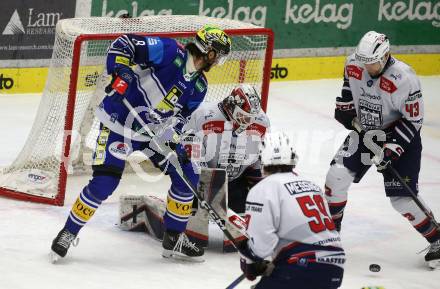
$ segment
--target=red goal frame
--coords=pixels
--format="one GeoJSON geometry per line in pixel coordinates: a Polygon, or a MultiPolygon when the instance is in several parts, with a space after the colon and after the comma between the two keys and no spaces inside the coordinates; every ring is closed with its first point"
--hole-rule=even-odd
{"type": "MultiPolygon", "coordinates": [[[[6,196],[14,199],[60,206],[63,206],[65,197],[67,180],[67,171],[66,167],[69,162],[71,141],[71,131],[73,126],[74,112],[76,97],[78,79],[82,44],[87,41],[96,40],[113,40],[123,34],[121,32],[116,34],[82,34],[77,37],[74,42],[69,88],[64,128],[64,145],[62,149],[62,159],[59,170],[58,192],[55,198],[51,198],[33,195],[0,187],[0,196],[6,196]]],[[[266,111],[267,107],[270,78],[274,44],[274,34],[272,30],[267,28],[247,28],[245,29],[226,29],[225,31],[229,36],[258,35],[265,35],[267,38],[267,45],[265,55],[263,70],[262,89],[261,91],[262,105],[263,110],[266,111]]],[[[194,37],[196,32],[192,31],[184,32],[168,32],[146,33],[134,33],[145,36],[174,37],[172,38],[194,37]]],[[[246,70],[246,60],[241,60],[239,64],[240,71],[246,70]]],[[[243,77],[239,77],[238,82],[244,82],[243,77]]],[[[244,74],[239,73],[240,76],[244,74]]]]}

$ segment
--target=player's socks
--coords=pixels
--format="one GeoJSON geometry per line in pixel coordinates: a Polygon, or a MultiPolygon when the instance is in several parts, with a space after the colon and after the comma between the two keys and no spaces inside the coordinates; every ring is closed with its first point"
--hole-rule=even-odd
{"type": "Polygon", "coordinates": [[[199,262],[203,262],[204,249],[198,246],[194,243],[190,242],[187,235],[183,232],[178,232],[167,230],[164,234],[162,243],[163,249],[162,256],[166,258],[172,258],[184,260],[189,261],[199,262]]]}

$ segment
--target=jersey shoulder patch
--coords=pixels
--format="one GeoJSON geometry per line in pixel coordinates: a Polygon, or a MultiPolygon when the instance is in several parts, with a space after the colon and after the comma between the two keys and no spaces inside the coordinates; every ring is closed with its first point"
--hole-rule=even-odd
{"type": "Polygon", "coordinates": [[[346,66],[346,71],[349,78],[354,78],[359,80],[363,80],[362,79],[363,68],[360,67],[353,64],[350,64],[346,66]]]}
{"type": "Polygon", "coordinates": [[[208,83],[206,78],[204,74],[203,73],[196,79],[195,86],[196,90],[200,93],[206,93],[208,83]]]}
{"type": "Polygon", "coordinates": [[[246,130],[248,134],[255,134],[261,136],[259,137],[264,137],[265,134],[270,125],[269,119],[265,113],[262,113],[257,117],[255,122],[248,126],[246,130]]]}
{"type": "Polygon", "coordinates": [[[396,85],[390,80],[384,76],[381,76],[380,79],[380,88],[385,91],[389,93],[394,93],[397,89],[396,85]]]}
{"type": "MultiPolygon", "coordinates": [[[[179,52],[178,46],[176,40],[168,38],[152,37],[145,37],[148,45],[149,59],[153,64],[161,66],[169,64],[174,61],[179,55],[178,50],[179,52]]],[[[182,52],[181,58],[184,59],[184,53],[182,52]]]]}

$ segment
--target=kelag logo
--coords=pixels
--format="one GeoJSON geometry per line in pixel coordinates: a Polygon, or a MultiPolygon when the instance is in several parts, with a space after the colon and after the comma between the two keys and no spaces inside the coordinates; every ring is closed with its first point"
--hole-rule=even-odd
{"type": "Polygon", "coordinates": [[[13,87],[14,83],[13,79],[11,78],[5,77],[2,72],[2,74],[0,74],[0,90],[7,89],[11,89],[13,87]]]}

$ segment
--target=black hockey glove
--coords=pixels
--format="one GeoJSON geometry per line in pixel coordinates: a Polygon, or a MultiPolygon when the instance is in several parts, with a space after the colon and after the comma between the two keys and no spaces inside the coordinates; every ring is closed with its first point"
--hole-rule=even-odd
{"type": "Polygon", "coordinates": [[[246,278],[251,281],[255,280],[257,276],[264,275],[269,276],[273,268],[269,269],[270,262],[266,260],[260,258],[253,253],[248,246],[248,240],[246,239],[236,244],[240,254],[240,267],[246,278]]]}
{"type": "Polygon", "coordinates": [[[112,74],[112,80],[110,84],[105,88],[105,91],[108,95],[113,97],[117,101],[121,102],[123,98],[129,89],[130,85],[134,79],[134,73],[130,67],[121,65],[114,69],[114,71],[112,74]]]}
{"type": "Polygon", "coordinates": [[[259,276],[264,275],[266,271],[268,268],[269,261],[265,260],[257,262],[254,262],[246,258],[241,257],[243,258],[240,258],[240,267],[246,278],[251,281],[255,280],[257,276],[259,276]]]}
{"type": "Polygon", "coordinates": [[[376,164],[378,172],[384,172],[390,164],[397,161],[400,157],[403,152],[404,152],[403,148],[399,145],[394,143],[384,143],[382,151],[380,155],[373,158],[373,162],[376,164]]]}
{"type": "Polygon", "coordinates": [[[353,120],[356,116],[356,112],[354,109],[350,110],[342,110],[337,108],[336,107],[334,116],[337,121],[343,125],[346,129],[351,130],[355,130],[352,123],[353,120]]]}

